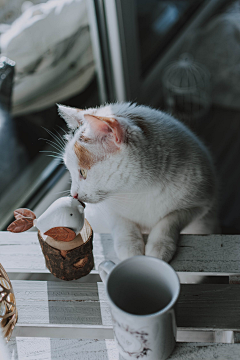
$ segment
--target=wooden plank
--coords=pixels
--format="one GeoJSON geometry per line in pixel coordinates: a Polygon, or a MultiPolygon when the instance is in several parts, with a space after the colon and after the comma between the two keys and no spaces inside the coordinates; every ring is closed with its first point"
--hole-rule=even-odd
{"type": "MultiPolygon", "coordinates": [[[[193,272],[208,275],[223,275],[240,274],[240,235],[182,235],[179,242],[176,255],[170,263],[177,272],[193,272]]],[[[20,273],[31,274],[35,273],[42,274],[50,274],[45,266],[45,262],[35,232],[30,232],[17,234],[5,232],[0,232],[0,261],[8,273],[20,273]]],[[[95,269],[91,273],[96,275],[99,263],[105,259],[109,259],[117,263],[119,262],[113,247],[113,241],[110,234],[94,234],[94,242],[93,249],[95,264],[95,269]]]]}
{"type": "MultiPolygon", "coordinates": [[[[96,339],[98,340],[113,339],[113,331],[112,326],[97,325],[75,324],[38,324],[22,324],[18,323],[13,332],[12,337],[43,337],[54,338],[77,339],[96,339]]],[[[182,337],[185,342],[186,335],[185,337],[182,333],[182,337]]],[[[199,341],[194,336],[195,341],[199,341]]]]}
{"type": "Polygon", "coordinates": [[[47,272],[43,255],[38,241],[36,232],[30,232],[15,234],[11,233],[7,232],[0,232],[0,262],[8,273],[15,272],[47,272]]]}
{"type": "MultiPolygon", "coordinates": [[[[178,272],[192,272],[207,275],[221,275],[240,274],[240,235],[181,235],[178,245],[176,254],[170,264],[178,272]]],[[[106,259],[110,259],[118,264],[119,261],[113,248],[113,242],[110,234],[95,234],[94,241],[94,251],[95,267],[97,268],[100,262],[106,259]]]]}
{"type": "Polygon", "coordinates": [[[120,360],[114,340],[95,340],[59,339],[37,338],[17,338],[15,339],[11,339],[8,345],[11,356],[11,360],[80,360],[78,359],[85,360],[120,360]]]}
{"type": "Polygon", "coordinates": [[[238,330],[240,327],[240,285],[216,284],[197,284],[191,285],[187,284],[185,285],[181,285],[181,291],[177,307],[177,323],[179,328],[189,329],[216,330],[216,329],[223,330],[238,330]]]}
{"type": "Polygon", "coordinates": [[[184,272],[207,273],[215,275],[228,275],[232,273],[239,274],[240,272],[240,235],[182,235],[178,245],[177,252],[171,263],[174,269],[179,272],[184,272]]]}
{"type": "MultiPolygon", "coordinates": [[[[44,326],[49,337],[79,337],[102,338],[101,331],[105,331],[105,336],[112,338],[112,324],[111,315],[103,283],[96,284],[60,282],[30,281],[12,281],[13,287],[15,293],[19,317],[17,325],[15,329],[15,336],[42,336],[43,330],[40,335],[40,331],[44,326]]],[[[177,322],[179,331],[199,330],[206,331],[212,331],[227,330],[240,331],[240,286],[227,284],[200,284],[198,285],[182,285],[179,300],[177,306],[177,322]]]]}
{"type": "Polygon", "coordinates": [[[172,354],[167,360],[211,360],[215,359],[220,360],[225,360],[229,359],[234,360],[239,360],[240,348],[239,344],[207,344],[203,343],[199,344],[188,344],[182,343],[184,344],[178,344],[172,354]]]}
{"type": "MultiPolygon", "coordinates": [[[[15,339],[11,339],[8,346],[11,356],[11,360],[77,360],[122,360],[123,358],[119,354],[114,340],[94,340],[60,339],[36,338],[17,338],[15,339]]],[[[172,354],[168,360],[210,360],[214,359],[223,360],[229,359],[234,360],[239,360],[240,348],[240,344],[209,344],[205,343],[199,344],[178,343],[172,354]]]]}

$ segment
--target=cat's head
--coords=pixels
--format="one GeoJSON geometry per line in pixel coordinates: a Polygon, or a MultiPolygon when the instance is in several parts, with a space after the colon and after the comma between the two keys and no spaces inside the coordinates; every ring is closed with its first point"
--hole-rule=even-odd
{"type": "Polygon", "coordinates": [[[66,136],[67,142],[63,158],[66,166],[70,173],[72,181],[71,190],[71,195],[85,202],[95,203],[103,200],[110,195],[127,186],[132,187],[141,174],[139,174],[139,168],[137,150],[134,151],[134,146],[142,136],[142,129],[129,121],[128,114],[135,108],[135,104],[124,104],[114,104],[85,110],[59,105],[58,104],[59,113],[65,120],[70,130],[69,134],[66,136]]]}

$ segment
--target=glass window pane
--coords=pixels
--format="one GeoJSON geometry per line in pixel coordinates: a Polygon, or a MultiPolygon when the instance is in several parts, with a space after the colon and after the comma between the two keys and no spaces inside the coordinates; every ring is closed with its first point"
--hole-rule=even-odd
{"type": "Polygon", "coordinates": [[[203,2],[200,0],[151,0],[147,1],[143,0],[136,1],[137,11],[137,20],[139,36],[140,54],[140,61],[141,75],[144,76],[158,60],[160,55],[163,53],[170,44],[172,39],[177,36],[179,31],[188,21],[203,2]]]}
{"type": "MultiPolygon", "coordinates": [[[[12,112],[11,117],[0,104],[0,148],[2,160],[0,162],[0,212],[5,213],[14,210],[15,205],[25,206],[38,187],[45,175],[44,171],[49,170],[49,174],[60,169],[57,162],[63,146],[63,136],[66,129],[65,122],[58,116],[56,103],[82,108],[98,105],[100,102],[91,42],[87,6],[86,0],[51,0],[47,1],[37,0],[29,1],[17,0],[1,1],[0,10],[1,54],[16,62],[12,98],[12,112]]],[[[0,229],[5,227],[0,221],[0,229]]]]}

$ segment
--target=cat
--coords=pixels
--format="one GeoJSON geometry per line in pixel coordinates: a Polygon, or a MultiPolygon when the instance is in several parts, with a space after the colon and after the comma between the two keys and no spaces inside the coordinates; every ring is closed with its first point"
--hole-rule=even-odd
{"type": "Polygon", "coordinates": [[[114,246],[117,256],[122,260],[132,256],[145,254],[159,258],[167,262],[171,260],[176,250],[179,233],[206,234],[215,233],[219,231],[217,212],[217,181],[213,163],[210,155],[207,149],[199,139],[183,124],[170,115],[155,109],[133,103],[114,103],[84,110],[58,105],[59,114],[66,122],[70,130],[66,137],[66,144],[63,159],[71,175],[71,195],[84,202],[98,204],[108,219],[114,241],[114,246]],[[146,244],[144,243],[142,233],[149,233],[146,244]]]}

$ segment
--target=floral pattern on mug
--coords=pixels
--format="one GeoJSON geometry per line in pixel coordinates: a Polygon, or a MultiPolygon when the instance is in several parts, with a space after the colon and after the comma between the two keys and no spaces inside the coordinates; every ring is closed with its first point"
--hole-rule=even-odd
{"type": "Polygon", "coordinates": [[[148,344],[148,332],[144,329],[136,330],[132,329],[127,325],[122,324],[118,323],[112,314],[115,337],[116,340],[121,349],[130,356],[136,359],[142,358],[147,355],[148,351],[151,351],[148,344]]]}

